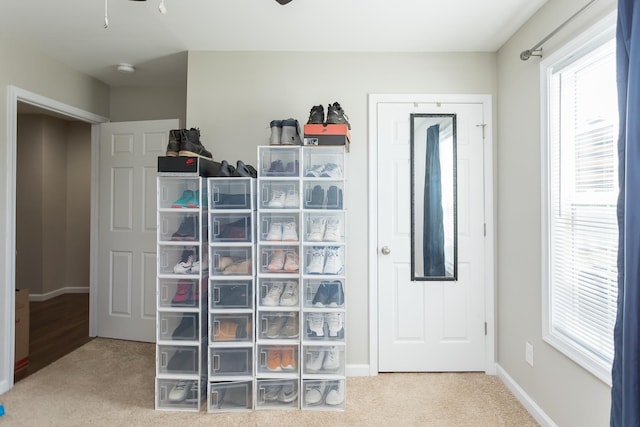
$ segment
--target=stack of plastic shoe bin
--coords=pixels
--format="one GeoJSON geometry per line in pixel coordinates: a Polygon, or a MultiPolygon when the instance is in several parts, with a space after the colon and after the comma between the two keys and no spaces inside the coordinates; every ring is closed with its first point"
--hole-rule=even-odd
{"type": "Polygon", "coordinates": [[[256,324],[255,409],[345,410],[346,382],[345,370],[346,352],[345,331],[346,309],[344,294],[346,261],[344,188],[345,184],[345,148],[341,146],[308,147],[294,146],[260,146],[258,150],[258,195],[256,324]]]}
{"type": "Polygon", "coordinates": [[[155,403],[156,409],[165,410],[199,411],[204,401],[206,388],[207,306],[208,261],[207,256],[207,220],[206,181],[196,174],[159,174],[157,180],[157,271],[156,366],[155,403]]]}
{"type": "Polygon", "coordinates": [[[224,178],[209,178],[207,182],[209,203],[209,257],[210,261],[208,355],[208,412],[251,411],[254,406],[254,380],[255,340],[254,336],[255,267],[255,208],[256,204],[255,179],[238,177],[224,178]]]}

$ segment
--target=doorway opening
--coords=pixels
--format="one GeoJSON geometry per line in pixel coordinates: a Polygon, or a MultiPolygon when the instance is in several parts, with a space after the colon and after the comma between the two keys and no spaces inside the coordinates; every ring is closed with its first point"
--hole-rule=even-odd
{"type": "MultiPolygon", "coordinates": [[[[97,187],[96,180],[97,149],[99,132],[98,125],[109,119],[13,86],[8,87],[7,119],[6,170],[5,178],[7,183],[7,207],[4,226],[6,232],[4,257],[5,279],[0,289],[0,300],[5,301],[0,330],[0,348],[6,349],[0,356],[0,394],[11,388],[14,382],[15,320],[15,308],[16,270],[19,254],[15,253],[18,248],[16,237],[17,233],[17,214],[18,148],[18,119],[19,109],[34,109],[44,116],[70,121],[79,122],[89,127],[89,138],[84,141],[90,154],[90,187],[89,250],[88,285],[90,290],[85,296],[89,301],[89,320],[88,337],[95,337],[95,300],[97,296],[93,290],[96,264],[95,228],[97,187]]],[[[46,297],[56,295],[50,288],[38,295],[46,297]]],[[[72,290],[75,286],[69,286],[72,290]]]]}

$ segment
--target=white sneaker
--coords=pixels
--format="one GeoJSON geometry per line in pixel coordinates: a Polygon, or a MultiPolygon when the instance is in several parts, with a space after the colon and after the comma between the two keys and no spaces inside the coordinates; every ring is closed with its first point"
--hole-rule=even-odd
{"type": "Polygon", "coordinates": [[[298,241],[297,224],[294,222],[288,222],[290,223],[286,223],[282,228],[282,231],[281,240],[286,241],[298,241]]]}
{"type": "Polygon", "coordinates": [[[329,371],[333,371],[337,370],[340,366],[339,354],[336,347],[330,347],[327,351],[322,366],[323,369],[329,371]]]}
{"type": "Polygon", "coordinates": [[[266,237],[266,240],[273,241],[278,241],[282,240],[283,234],[283,228],[282,223],[271,223],[271,225],[269,229],[269,231],[266,237]]]}
{"type": "Polygon", "coordinates": [[[326,381],[321,382],[312,384],[306,387],[305,398],[305,403],[308,405],[318,405],[322,403],[324,399],[324,397],[326,386],[326,381]]]}
{"type": "Polygon", "coordinates": [[[286,253],[286,257],[283,269],[288,272],[294,272],[299,271],[299,263],[298,254],[290,251],[286,253]]]}
{"type": "Polygon", "coordinates": [[[324,274],[340,274],[343,269],[343,265],[341,257],[341,247],[329,247],[326,251],[326,261],[323,270],[324,274]]]}
{"type": "Polygon", "coordinates": [[[324,233],[324,241],[337,242],[341,240],[341,232],[340,228],[341,224],[340,218],[333,218],[328,220],[326,225],[326,229],[324,233]]]}
{"type": "Polygon", "coordinates": [[[344,401],[344,381],[340,380],[335,384],[330,385],[326,396],[325,401],[327,405],[331,405],[333,406],[342,404],[344,401]]]}
{"type": "Polygon", "coordinates": [[[320,174],[321,177],[342,178],[342,171],[339,165],[331,163],[327,163],[320,174]]]}
{"type": "Polygon", "coordinates": [[[307,239],[309,241],[314,241],[318,242],[323,240],[323,237],[325,233],[326,220],[323,216],[319,218],[312,218],[311,220],[309,233],[307,239]]]}
{"type": "Polygon", "coordinates": [[[325,167],[324,165],[313,165],[306,171],[305,176],[306,177],[319,177],[323,171],[325,167]]]}
{"type": "Polygon", "coordinates": [[[285,285],[282,293],[280,297],[280,306],[293,306],[298,305],[299,301],[298,291],[298,287],[297,282],[293,281],[288,281],[285,285]]]}
{"type": "Polygon", "coordinates": [[[324,269],[325,259],[325,249],[321,247],[314,247],[311,254],[311,258],[307,267],[307,273],[312,274],[322,274],[324,269]]]}
{"type": "Polygon", "coordinates": [[[185,260],[180,262],[175,265],[173,269],[175,274],[186,274],[190,273],[191,269],[192,266],[195,260],[195,258],[193,255],[189,255],[185,260]]]}
{"type": "Polygon", "coordinates": [[[200,261],[194,261],[191,266],[190,273],[191,274],[198,274],[200,273],[201,265],[200,261]]]}
{"type": "Polygon", "coordinates": [[[265,297],[262,298],[262,305],[267,306],[279,306],[281,296],[285,287],[284,283],[280,282],[276,282],[271,284],[265,297]]]}
{"type": "Polygon", "coordinates": [[[297,191],[295,190],[289,190],[286,196],[284,204],[284,207],[289,208],[298,208],[299,206],[299,196],[297,191]]]}
{"type": "Polygon", "coordinates": [[[268,204],[268,207],[273,208],[281,208],[285,207],[286,197],[286,196],[285,192],[277,190],[273,190],[272,198],[268,204]]]}
{"type": "Polygon", "coordinates": [[[312,351],[310,354],[309,360],[306,364],[307,371],[312,372],[317,372],[322,368],[325,357],[325,350],[319,350],[317,351],[312,351]]]}
{"type": "Polygon", "coordinates": [[[332,312],[325,315],[329,331],[329,337],[337,337],[342,338],[342,333],[344,325],[343,313],[338,313],[332,312]]]}
{"type": "Polygon", "coordinates": [[[178,381],[170,391],[168,396],[168,400],[175,403],[177,402],[181,402],[185,400],[192,386],[192,381],[178,381]]]}
{"type": "Polygon", "coordinates": [[[324,313],[309,313],[307,319],[309,331],[312,333],[312,337],[324,337],[324,313]]]}
{"type": "Polygon", "coordinates": [[[284,252],[280,249],[276,249],[270,256],[270,261],[267,267],[267,270],[272,271],[279,271],[283,270],[284,266],[285,260],[284,252]]]}

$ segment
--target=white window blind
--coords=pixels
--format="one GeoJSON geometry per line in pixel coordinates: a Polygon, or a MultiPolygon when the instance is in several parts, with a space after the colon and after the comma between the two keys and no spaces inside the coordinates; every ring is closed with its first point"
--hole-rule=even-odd
{"type": "Polygon", "coordinates": [[[548,68],[548,119],[547,164],[546,213],[547,234],[545,292],[547,297],[545,339],[606,381],[613,357],[613,330],[616,316],[618,231],[616,213],[618,190],[617,148],[618,122],[615,64],[615,38],[600,38],[586,43],[578,50],[562,58],[548,68]]]}

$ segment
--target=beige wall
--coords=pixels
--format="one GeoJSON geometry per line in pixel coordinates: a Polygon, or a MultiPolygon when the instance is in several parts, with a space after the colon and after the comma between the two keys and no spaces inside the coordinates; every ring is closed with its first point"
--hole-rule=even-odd
{"type": "MultiPolygon", "coordinates": [[[[540,61],[537,57],[524,62],[519,59],[520,51],[531,47],[584,5],[583,0],[551,0],[499,50],[497,58],[499,91],[498,114],[498,210],[497,214],[498,250],[498,362],[524,390],[559,426],[608,426],[610,388],[542,340],[541,333],[541,234],[540,61]],[[525,363],[525,341],[534,344],[534,368],[525,363]]],[[[616,6],[612,0],[598,2],[546,44],[543,49],[546,56],[616,6]]]]}
{"type": "Polygon", "coordinates": [[[89,287],[91,147],[91,130],[89,124],[65,121],[43,115],[21,114],[18,118],[16,202],[16,287],[30,289],[31,295],[42,295],[67,287],[89,287]]]}
{"type": "Polygon", "coordinates": [[[90,253],[91,163],[91,125],[78,122],[68,122],[67,127],[67,148],[66,152],[68,168],[66,178],[67,201],[66,208],[66,264],[65,287],[88,287],[90,278],[90,253]]]}
{"type": "Polygon", "coordinates": [[[109,117],[112,122],[148,120],[171,119],[179,119],[182,128],[186,120],[186,85],[183,87],[123,87],[111,88],[110,93],[111,100],[109,117]]]}
{"type": "Polygon", "coordinates": [[[18,121],[18,136],[20,140],[18,147],[16,186],[16,276],[15,280],[17,289],[29,289],[31,294],[43,292],[42,279],[43,250],[42,252],[43,234],[42,214],[43,208],[42,190],[43,176],[43,148],[43,125],[41,116],[29,115],[23,115],[18,121]]]}
{"type": "Polygon", "coordinates": [[[233,163],[240,159],[255,165],[257,156],[256,146],[268,144],[270,132],[269,123],[272,119],[296,118],[304,125],[313,105],[339,102],[351,120],[353,140],[348,160],[346,196],[348,200],[348,231],[347,290],[349,309],[347,322],[349,364],[369,365],[368,275],[367,248],[376,242],[369,242],[367,225],[368,123],[368,93],[391,93],[496,94],[495,54],[486,53],[434,54],[314,53],[189,52],[187,104],[187,126],[200,127],[202,143],[211,151],[217,160],[225,159],[233,163]]]}

